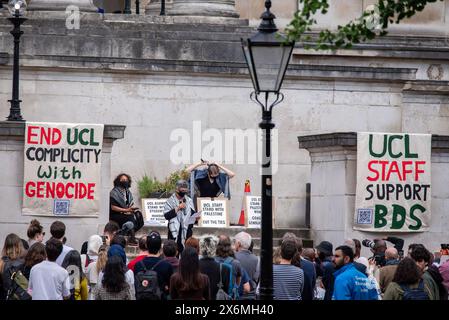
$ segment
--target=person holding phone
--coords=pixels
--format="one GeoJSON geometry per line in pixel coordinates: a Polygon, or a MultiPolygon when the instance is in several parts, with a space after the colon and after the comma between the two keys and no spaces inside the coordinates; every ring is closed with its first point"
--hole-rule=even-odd
{"type": "Polygon", "coordinates": [[[139,210],[139,208],[134,206],[133,197],[130,189],[132,180],[131,182],[131,176],[125,173],[121,173],[114,179],[114,187],[110,193],[110,220],[117,222],[120,228],[128,221],[133,223],[134,228],[130,230],[130,237],[128,241],[131,244],[137,244],[137,240],[135,238],[135,232],[139,230],[143,225],[143,217],[139,210]]]}
{"type": "Polygon", "coordinates": [[[177,244],[179,253],[183,252],[185,240],[192,236],[193,232],[193,223],[190,223],[190,216],[196,213],[193,201],[188,195],[189,186],[186,180],[179,180],[176,184],[176,191],[166,202],[164,208],[164,216],[166,220],[169,220],[168,227],[168,240],[174,240],[177,244]]]}

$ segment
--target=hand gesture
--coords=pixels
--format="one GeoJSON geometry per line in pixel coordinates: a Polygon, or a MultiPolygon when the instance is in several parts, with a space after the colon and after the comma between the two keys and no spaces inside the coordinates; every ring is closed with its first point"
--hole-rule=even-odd
{"type": "Polygon", "coordinates": [[[181,202],[177,209],[177,211],[182,210],[186,208],[186,204],[183,202],[182,204],[181,202]]]}

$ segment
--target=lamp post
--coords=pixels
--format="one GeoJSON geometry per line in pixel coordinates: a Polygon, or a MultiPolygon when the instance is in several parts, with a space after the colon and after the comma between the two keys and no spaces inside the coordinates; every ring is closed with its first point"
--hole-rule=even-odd
{"type": "Polygon", "coordinates": [[[23,17],[26,10],[27,5],[25,0],[10,0],[8,3],[8,9],[13,17],[7,18],[14,26],[13,30],[10,32],[14,38],[14,50],[13,73],[12,100],[8,100],[11,104],[9,117],[8,115],[7,120],[9,121],[24,121],[21,114],[20,103],[22,102],[19,98],[19,52],[20,38],[23,33],[20,28],[20,27],[27,19],[23,17]]]}
{"type": "Polygon", "coordinates": [[[266,0],[265,5],[266,11],[261,15],[262,20],[255,35],[247,39],[242,39],[242,46],[245,58],[254,88],[250,96],[252,100],[262,107],[262,120],[258,126],[263,130],[261,195],[262,202],[261,207],[261,273],[260,296],[261,300],[273,300],[273,268],[272,264],[273,248],[272,211],[272,192],[271,131],[275,126],[272,120],[272,108],[284,100],[284,96],[280,90],[295,42],[287,42],[286,38],[277,33],[278,30],[274,22],[275,16],[270,11],[272,1],[266,0]],[[270,93],[274,96],[270,103],[270,93]]]}

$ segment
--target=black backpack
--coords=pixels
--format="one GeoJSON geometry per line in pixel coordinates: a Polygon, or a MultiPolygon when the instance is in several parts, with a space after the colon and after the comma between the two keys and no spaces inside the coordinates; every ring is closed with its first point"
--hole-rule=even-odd
{"type": "Polygon", "coordinates": [[[19,261],[9,261],[9,260],[5,262],[2,277],[3,286],[7,293],[6,296],[6,300],[31,300],[31,296],[27,292],[28,283],[28,279],[22,274],[23,263],[19,261]]]}
{"type": "Polygon", "coordinates": [[[145,265],[142,260],[138,263],[142,266],[143,270],[139,272],[135,275],[136,300],[162,300],[162,293],[159,286],[158,278],[158,274],[154,269],[164,260],[160,260],[149,270],[146,269],[145,265]]]}
{"type": "Polygon", "coordinates": [[[422,279],[421,279],[419,283],[418,288],[412,289],[408,286],[403,284],[400,285],[404,292],[402,301],[403,300],[430,300],[429,296],[425,290],[424,289],[424,283],[422,279]]]}

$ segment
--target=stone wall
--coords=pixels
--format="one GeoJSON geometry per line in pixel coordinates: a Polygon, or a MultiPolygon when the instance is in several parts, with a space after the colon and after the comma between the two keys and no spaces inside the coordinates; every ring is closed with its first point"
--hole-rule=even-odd
{"type": "MultiPolygon", "coordinates": [[[[428,4],[422,12],[418,12],[414,17],[404,20],[398,25],[393,24],[389,31],[394,34],[428,34],[437,34],[441,36],[448,37],[447,27],[449,16],[449,0],[445,0],[428,4]]],[[[330,9],[326,15],[317,15],[317,29],[329,28],[334,29],[339,25],[345,24],[351,20],[356,19],[361,16],[362,12],[371,4],[377,3],[377,0],[329,0],[330,9]]],[[[277,18],[277,25],[282,28],[286,26],[291,20],[295,11],[300,7],[298,0],[272,0],[272,10],[277,18]]],[[[264,9],[264,1],[256,0],[236,0],[236,9],[239,13],[241,18],[249,19],[251,25],[257,25],[260,21],[260,16],[264,9]]]]}
{"type": "MultiPolygon", "coordinates": [[[[223,135],[226,129],[257,129],[261,117],[259,107],[249,100],[252,88],[243,59],[240,38],[254,33],[245,20],[232,18],[135,16],[131,15],[103,15],[83,13],[80,30],[66,29],[64,12],[45,13],[32,12],[23,28],[25,33],[21,45],[21,96],[24,119],[35,121],[97,122],[127,125],[124,139],[117,142],[111,155],[112,176],[123,171],[129,172],[136,181],[145,174],[162,178],[182,166],[169,162],[170,152],[175,142],[170,141],[170,134],[179,127],[192,133],[195,121],[201,121],[202,128],[217,128],[223,135]]],[[[279,131],[279,169],[274,178],[274,191],[277,198],[276,227],[298,227],[304,224],[305,198],[305,184],[310,181],[310,157],[306,150],[298,150],[296,138],[300,135],[347,131],[420,132],[449,135],[447,95],[449,46],[442,37],[404,36],[390,36],[334,53],[304,51],[298,43],[283,86],[285,101],[274,109],[273,119],[279,131]]],[[[7,117],[11,86],[11,62],[12,43],[9,24],[3,16],[0,20],[0,102],[0,113],[7,117]]],[[[245,179],[251,179],[253,194],[259,194],[258,164],[244,165],[230,164],[229,168],[238,174],[232,181],[231,219],[236,223],[239,216],[245,179]]],[[[256,149],[252,145],[247,152],[254,153],[256,149]]]]}

